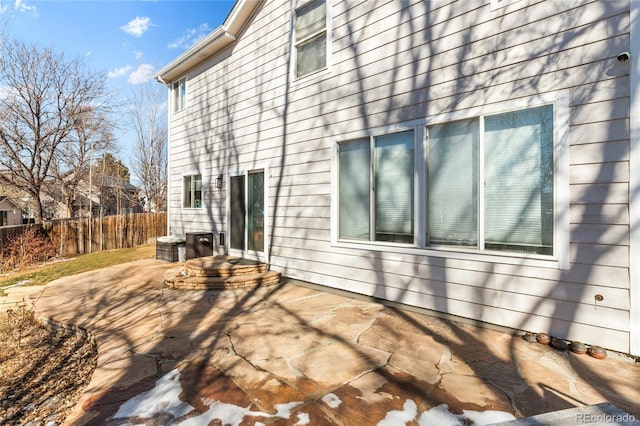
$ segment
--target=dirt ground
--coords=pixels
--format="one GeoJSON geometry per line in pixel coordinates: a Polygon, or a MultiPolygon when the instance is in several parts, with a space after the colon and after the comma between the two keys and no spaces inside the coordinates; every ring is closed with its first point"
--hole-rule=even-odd
{"type": "Polygon", "coordinates": [[[39,324],[34,317],[33,313],[25,308],[18,308],[0,312],[0,424],[25,424],[31,422],[35,424],[62,424],[67,414],[75,405],[83,388],[88,384],[96,364],[97,354],[95,346],[85,337],[52,331],[39,324]]]}

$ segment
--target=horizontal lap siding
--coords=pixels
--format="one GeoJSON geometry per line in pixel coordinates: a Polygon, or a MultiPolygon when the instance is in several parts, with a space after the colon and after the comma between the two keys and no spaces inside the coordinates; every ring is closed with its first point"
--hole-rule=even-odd
{"type": "Polygon", "coordinates": [[[290,10],[286,2],[267,1],[229,52],[207,62],[188,74],[188,114],[172,120],[172,219],[185,220],[185,227],[225,227],[224,191],[209,190],[205,211],[176,214],[181,192],[180,173],[197,168],[205,174],[209,183],[220,173],[240,171],[266,164],[271,168],[268,183],[272,267],[295,278],[517,328],[546,331],[624,351],[628,349],[629,307],[628,257],[629,249],[628,185],[629,175],[628,115],[629,69],[615,61],[616,52],[628,49],[628,2],[520,1],[491,13],[488,2],[414,2],[380,1],[332,2],[332,67],[329,73],[292,83],[288,74],[290,10]],[[570,199],[569,213],[570,270],[563,270],[430,256],[417,253],[392,253],[331,246],[331,148],[346,134],[441,114],[564,89],[570,93],[569,171],[570,199]]]}

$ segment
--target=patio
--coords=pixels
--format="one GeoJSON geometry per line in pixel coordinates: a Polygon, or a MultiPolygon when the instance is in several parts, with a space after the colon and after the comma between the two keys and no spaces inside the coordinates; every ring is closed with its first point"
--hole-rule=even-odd
{"type": "Polygon", "coordinates": [[[616,353],[603,360],[556,350],[509,334],[445,320],[336,293],[315,289],[305,283],[284,279],[281,285],[219,291],[186,291],[163,286],[163,275],[176,265],[154,260],[144,260],[61,279],[42,288],[30,288],[27,300],[43,319],[88,331],[95,337],[99,352],[98,366],[78,405],[68,418],[66,424],[205,424],[218,418],[225,424],[333,424],[356,425],[383,424],[432,424],[440,419],[463,422],[465,418],[486,424],[581,406],[609,402],[640,419],[640,365],[616,353]]]}

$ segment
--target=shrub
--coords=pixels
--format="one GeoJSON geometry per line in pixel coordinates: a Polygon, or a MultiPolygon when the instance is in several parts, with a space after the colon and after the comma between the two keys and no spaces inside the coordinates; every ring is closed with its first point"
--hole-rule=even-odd
{"type": "Polygon", "coordinates": [[[14,269],[20,269],[44,262],[56,255],[56,249],[48,236],[43,230],[38,227],[30,227],[22,233],[15,236],[4,246],[1,255],[2,256],[0,269],[4,272],[14,269]]]}

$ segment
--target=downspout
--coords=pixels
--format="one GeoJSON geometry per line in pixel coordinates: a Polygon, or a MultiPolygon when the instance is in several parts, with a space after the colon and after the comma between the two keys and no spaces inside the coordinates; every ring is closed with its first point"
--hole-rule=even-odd
{"type": "Polygon", "coordinates": [[[156,80],[167,87],[167,102],[168,106],[167,111],[167,159],[166,204],[166,215],[167,219],[166,228],[166,234],[171,236],[171,209],[170,205],[171,195],[171,182],[170,178],[171,174],[170,166],[171,162],[171,119],[170,115],[171,103],[171,94],[170,85],[164,81],[161,75],[157,75],[156,80]]]}
{"type": "Polygon", "coordinates": [[[630,56],[629,60],[630,92],[629,127],[629,142],[630,146],[629,163],[630,174],[629,191],[630,251],[629,264],[630,283],[629,294],[630,301],[629,326],[629,350],[632,355],[640,356],[640,0],[630,0],[630,56]]]}

